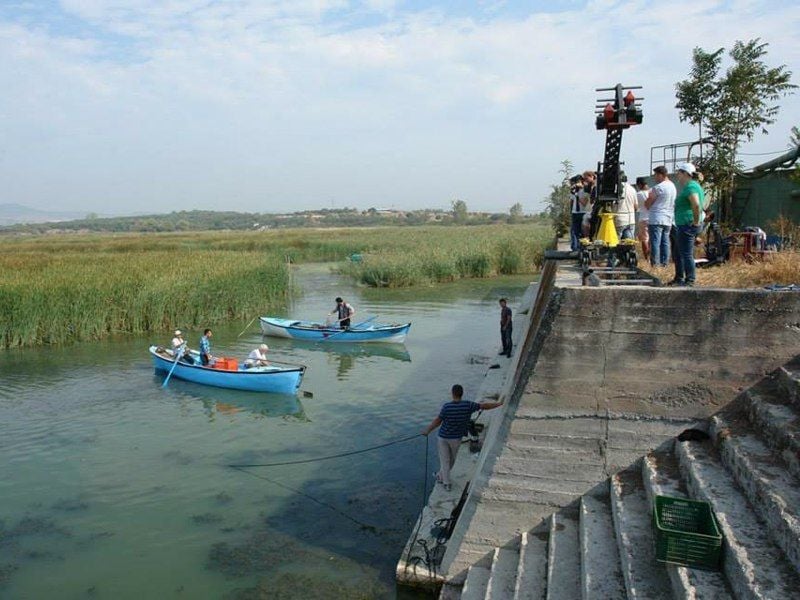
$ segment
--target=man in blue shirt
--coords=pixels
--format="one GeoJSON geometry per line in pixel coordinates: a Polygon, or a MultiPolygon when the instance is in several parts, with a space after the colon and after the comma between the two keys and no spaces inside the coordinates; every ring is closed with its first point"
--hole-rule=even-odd
{"type": "Polygon", "coordinates": [[[503,401],[478,403],[462,400],[463,394],[463,387],[456,383],[451,390],[452,400],[442,405],[439,415],[421,433],[426,436],[436,428],[440,427],[438,434],[438,451],[440,462],[440,470],[437,476],[437,482],[442,483],[446,491],[451,490],[450,472],[455,462],[462,439],[467,433],[471,414],[479,410],[489,410],[503,405],[503,401]]]}
{"type": "Polygon", "coordinates": [[[203,335],[200,340],[200,344],[199,351],[201,362],[203,366],[207,366],[210,362],[213,357],[210,352],[210,339],[212,336],[212,331],[209,329],[205,329],[203,335]]]}

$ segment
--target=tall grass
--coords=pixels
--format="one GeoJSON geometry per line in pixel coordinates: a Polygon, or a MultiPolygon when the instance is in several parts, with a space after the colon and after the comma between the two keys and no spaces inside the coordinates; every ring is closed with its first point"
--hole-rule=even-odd
{"type": "Polygon", "coordinates": [[[402,287],[503,273],[531,272],[540,261],[548,232],[544,227],[520,226],[353,228],[334,230],[286,230],[248,233],[230,232],[163,234],[69,235],[0,240],[0,346],[13,347],[98,339],[115,332],[161,332],[176,328],[198,328],[276,310],[286,304],[290,289],[288,262],[338,262],[342,270],[369,286],[402,287]],[[355,252],[364,256],[362,263],[350,263],[345,260],[355,252]]]}
{"type": "Polygon", "coordinates": [[[341,269],[366,285],[377,287],[404,287],[450,281],[462,278],[478,278],[501,274],[512,274],[532,272],[541,267],[544,251],[550,241],[551,233],[548,228],[527,225],[523,226],[494,226],[455,228],[437,228],[434,233],[423,228],[384,245],[378,251],[362,253],[362,262],[347,265],[341,269]]]}

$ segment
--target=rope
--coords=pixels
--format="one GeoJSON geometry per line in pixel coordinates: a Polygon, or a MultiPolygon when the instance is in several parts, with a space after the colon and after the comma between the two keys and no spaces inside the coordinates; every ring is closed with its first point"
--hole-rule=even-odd
{"type": "Polygon", "coordinates": [[[357,525],[363,530],[368,531],[377,535],[381,535],[381,532],[374,526],[362,522],[330,504],[316,498],[300,490],[279,482],[275,480],[243,469],[238,467],[232,467],[237,470],[259,479],[266,481],[272,484],[302,496],[336,513],[357,525]]]}
{"type": "MultiPolygon", "coordinates": [[[[363,449],[315,458],[276,462],[270,463],[248,464],[229,464],[228,467],[239,469],[258,467],[269,467],[302,464],[317,462],[360,454],[408,441],[418,437],[422,434],[414,434],[416,435],[406,437],[363,449]]],[[[427,450],[426,452],[426,470],[427,468],[427,450]]]]}
{"type": "MultiPolygon", "coordinates": [[[[414,532],[412,541],[409,545],[406,557],[405,571],[407,571],[409,566],[413,559],[411,555],[418,540],[419,533],[422,523],[424,510],[427,503],[428,494],[427,493],[428,475],[429,441],[429,436],[425,436],[425,451],[423,477],[423,492],[421,500],[421,506],[417,526],[414,532]]],[[[415,565],[415,573],[416,571],[416,563],[415,565]]]]}

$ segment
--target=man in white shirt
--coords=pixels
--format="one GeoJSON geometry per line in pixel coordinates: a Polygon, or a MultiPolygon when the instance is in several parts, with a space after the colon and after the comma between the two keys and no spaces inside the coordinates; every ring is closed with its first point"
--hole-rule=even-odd
{"type": "Polygon", "coordinates": [[[636,183],[638,212],[637,227],[637,238],[641,245],[643,254],[645,259],[649,259],[650,255],[650,248],[648,226],[649,215],[645,203],[649,194],[649,188],[646,178],[642,177],[637,177],[636,183]]]}
{"type": "Polygon", "coordinates": [[[174,332],[174,336],[171,342],[172,352],[173,350],[173,356],[177,353],[181,354],[180,360],[190,364],[194,364],[194,360],[186,347],[186,343],[182,335],[182,331],[177,328],[174,332]]]}
{"type": "Polygon", "coordinates": [[[635,213],[637,207],[636,190],[626,181],[623,185],[623,193],[622,198],[618,201],[614,216],[615,226],[619,239],[634,239],[635,213]]]}
{"type": "Polygon", "coordinates": [[[262,344],[257,348],[253,349],[249,354],[247,358],[244,362],[246,367],[267,366],[269,365],[266,354],[269,349],[266,344],[262,344]]]}
{"type": "Polygon", "coordinates": [[[651,254],[650,259],[651,265],[664,267],[668,266],[670,258],[670,232],[674,219],[674,209],[677,192],[675,185],[669,179],[666,167],[660,165],[654,169],[654,177],[657,183],[649,192],[645,205],[649,213],[648,218],[648,229],[651,245],[651,254]]]}

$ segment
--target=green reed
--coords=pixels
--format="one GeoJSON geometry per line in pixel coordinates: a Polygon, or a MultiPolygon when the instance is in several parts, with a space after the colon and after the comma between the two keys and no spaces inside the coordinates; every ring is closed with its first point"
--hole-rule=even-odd
{"type": "Polygon", "coordinates": [[[0,239],[0,344],[5,348],[98,339],[113,333],[165,332],[176,327],[196,329],[234,319],[243,319],[284,308],[291,292],[289,262],[334,262],[341,271],[370,286],[403,287],[504,273],[532,272],[539,264],[550,233],[545,228],[530,225],[465,227],[402,227],[276,230],[261,232],[231,232],[49,236],[0,239]],[[363,262],[348,262],[349,256],[361,253],[363,262]]]}

